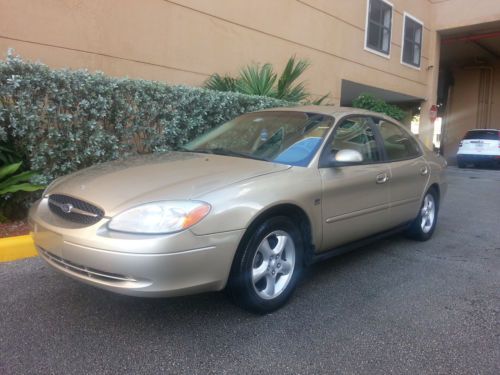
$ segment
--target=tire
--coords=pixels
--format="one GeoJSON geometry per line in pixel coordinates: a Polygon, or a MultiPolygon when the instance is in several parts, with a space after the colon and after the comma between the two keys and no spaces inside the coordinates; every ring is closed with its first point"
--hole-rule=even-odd
{"type": "Polygon", "coordinates": [[[435,189],[431,188],[426,192],[417,217],[413,222],[407,232],[409,237],[419,241],[426,241],[431,238],[434,232],[437,222],[439,207],[439,199],[435,189]]]}
{"type": "Polygon", "coordinates": [[[462,161],[457,161],[458,168],[464,168],[466,167],[466,163],[465,163],[462,161]]]}
{"type": "Polygon", "coordinates": [[[236,253],[227,287],[229,294],[237,305],[249,311],[261,314],[269,313],[278,309],[286,303],[292,294],[300,277],[303,267],[303,242],[301,234],[298,228],[289,218],[282,216],[276,216],[268,219],[249,232],[236,253]]]}

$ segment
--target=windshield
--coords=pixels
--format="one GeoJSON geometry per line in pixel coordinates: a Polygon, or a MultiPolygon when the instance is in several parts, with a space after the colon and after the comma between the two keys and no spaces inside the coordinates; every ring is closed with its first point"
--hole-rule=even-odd
{"type": "Polygon", "coordinates": [[[218,127],[187,144],[184,149],[190,151],[251,158],[296,166],[307,166],[310,161],[320,146],[322,140],[334,120],[330,116],[313,113],[286,111],[246,113],[245,114],[218,127]]]}

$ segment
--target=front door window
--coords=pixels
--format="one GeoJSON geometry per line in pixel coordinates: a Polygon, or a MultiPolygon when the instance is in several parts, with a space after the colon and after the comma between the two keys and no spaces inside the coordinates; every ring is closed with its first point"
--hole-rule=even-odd
{"type": "Polygon", "coordinates": [[[330,146],[330,152],[332,153],[332,157],[339,151],[345,149],[349,149],[357,151],[363,156],[363,163],[372,163],[380,161],[381,157],[378,149],[376,140],[369,122],[369,118],[363,117],[353,117],[343,121],[343,122],[336,127],[333,140],[330,146]]]}

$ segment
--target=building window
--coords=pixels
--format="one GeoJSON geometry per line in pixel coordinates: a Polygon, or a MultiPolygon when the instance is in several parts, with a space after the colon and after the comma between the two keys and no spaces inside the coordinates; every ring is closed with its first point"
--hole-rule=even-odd
{"type": "Polygon", "coordinates": [[[368,9],[365,42],[366,49],[384,55],[389,56],[390,52],[392,21],[392,4],[391,4],[384,0],[368,0],[368,9]]]}
{"type": "Polygon", "coordinates": [[[422,40],[423,26],[421,22],[414,18],[406,14],[404,15],[403,37],[402,62],[409,65],[413,67],[420,68],[421,62],[421,54],[422,40]]]}

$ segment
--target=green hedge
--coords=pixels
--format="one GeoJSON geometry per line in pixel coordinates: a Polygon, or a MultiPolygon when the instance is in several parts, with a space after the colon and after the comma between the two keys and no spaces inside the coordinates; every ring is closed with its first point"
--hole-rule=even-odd
{"type": "Polygon", "coordinates": [[[399,121],[401,121],[409,114],[398,106],[386,103],[384,100],[378,98],[371,94],[367,93],[363,93],[353,100],[353,107],[358,108],[364,109],[376,112],[385,114],[399,121]]]}
{"type": "Polygon", "coordinates": [[[41,173],[34,183],[46,184],[57,177],[94,164],[137,153],[161,152],[173,149],[187,142],[196,136],[240,114],[264,108],[290,105],[290,103],[270,98],[181,86],[172,86],[152,81],[112,78],[100,73],[92,74],[86,71],[54,70],[42,64],[27,62],[10,54],[6,60],[0,62],[0,140],[6,141],[24,160],[31,170],[41,173]]]}

